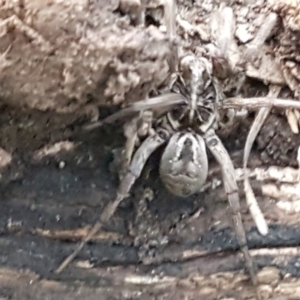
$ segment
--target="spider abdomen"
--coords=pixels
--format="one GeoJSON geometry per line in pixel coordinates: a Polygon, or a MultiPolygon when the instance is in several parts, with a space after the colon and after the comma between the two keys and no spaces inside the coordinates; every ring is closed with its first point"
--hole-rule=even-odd
{"type": "Polygon", "coordinates": [[[205,182],[208,174],[208,162],[205,143],[202,137],[194,133],[190,132],[184,133],[178,132],[172,136],[163,153],[160,164],[160,176],[166,188],[173,194],[183,197],[189,196],[198,192],[205,182]]]}

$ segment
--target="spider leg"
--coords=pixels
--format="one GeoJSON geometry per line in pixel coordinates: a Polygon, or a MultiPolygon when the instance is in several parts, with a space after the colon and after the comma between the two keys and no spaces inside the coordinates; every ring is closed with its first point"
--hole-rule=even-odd
{"type": "Polygon", "coordinates": [[[217,117],[219,117],[215,115],[217,114],[210,114],[209,119],[207,120],[208,121],[200,125],[199,130],[200,128],[201,132],[205,132],[211,127],[212,127],[216,120],[217,117]]]}
{"type": "Polygon", "coordinates": [[[240,205],[238,192],[238,188],[235,177],[235,172],[233,164],[231,160],[227,151],[223,145],[221,141],[215,133],[213,129],[210,129],[205,133],[204,138],[207,146],[210,150],[217,161],[220,165],[222,170],[223,180],[224,187],[226,192],[232,213],[234,228],[238,244],[240,249],[243,254],[246,266],[253,284],[256,285],[257,284],[256,273],[256,267],[249,253],[246,236],[245,230],[243,225],[240,210],[240,205]]]}
{"type": "Polygon", "coordinates": [[[103,224],[107,223],[118,207],[124,198],[126,198],[131,188],[141,173],[147,160],[154,151],[168,140],[169,136],[168,132],[165,130],[158,130],[158,132],[151,136],[150,136],[143,142],[134,155],[129,169],[127,173],[121,181],[117,191],[117,195],[115,200],[107,205],[104,209],[99,218],[99,219],[84,239],[78,246],[71,255],[67,257],[55,272],[56,273],[61,273],[72,261],[84,247],[89,240],[103,227],[103,224]]]}
{"type": "Polygon", "coordinates": [[[107,205],[100,217],[100,221],[103,223],[107,222],[114,213],[116,209],[122,200],[126,198],[133,185],[141,173],[147,160],[154,151],[167,141],[169,137],[169,133],[165,130],[158,130],[158,132],[153,135],[148,137],[141,145],[137,150],[134,155],[127,173],[123,178],[120,183],[115,201],[107,205]]]}
{"type": "Polygon", "coordinates": [[[154,129],[153,131],[152,124],[153,114],[151,110],[147,110],[141,112],[139,117],[135,118],[128,122],[124,126],[124,135],[126,136],[125,151],[125,155],[120,174],[121,178],[126,173],[130,165],[135,147],[138,143],[140,137],[149,136],[154,134],[154,129]]]}
{"type": "Polygon", "coordinates": [[[110,124],[122,119],[131,117],[137,112],[144,110],[151,110],[156,113],[160,115],[167,111],[173,106],[186,103],[187,101],[185,97],[179,94],[175,93],[169,93],[162,95],[148,99],[146,99],[132,103],[128,107],[124,108],[102,120],[92,123],[84,127],[85,130],[92,130],[99,127],[103,126],[105,124],[110,124]]]}
{"type": "Polygon", "coordinates": [[[137,111],[149,109],[156,111],[156,109],[160,109],[163,108],[168,109],[173,106],[175,105],[187,103],[187,99],[182,95],[177,93],[169,93],[162,95],[148,99],[141,101],[136,102],[132,104],[132,110],[137,111]]]}
{"type": "MultiPolygon", "coordinates": [[[[266,235],[268,232],[268,226],[262,213],[258,205],[253,191],[250,184],[248,175],[247,170],[247,165],[249,157],[253,143],[257,136],[264,122],[271,111],[271,107],[262,107],[256,116],[254,121],[248,134],[247,139],[245,144],[243,160],[244,176],[244,187],[247,204],[252,217],[256,224],[258,230],[262,235],[266,235]]],[[[271,86],[267,97],[277,97],[282,87],[276,86],[271,86]]]]}
{"type": "Polygon", "coordinates": [[[221,109],[236,108],[238,109],[242,107],[255,110],[256,109],[264,107],[277,108],[289,109],[293,108],[296,109],[300,109],[300,101],[296,100],[266,97],[241,98],[237,97],[231,97],[233,98],[228,98],[219,104],[219,108],[221,109]]]}
{"type": "Polygon", "coordinates": [[[117,112],[109,116],[102,120],[94,122],[85,126],[84,125],[84,129],[89,131],[102,126],[105,124],[110,124],[115,122],[118,120],[134,115],[135,111],[133,111],[131,107],[130,107],[119,110],[118,112],[117,112]]]}

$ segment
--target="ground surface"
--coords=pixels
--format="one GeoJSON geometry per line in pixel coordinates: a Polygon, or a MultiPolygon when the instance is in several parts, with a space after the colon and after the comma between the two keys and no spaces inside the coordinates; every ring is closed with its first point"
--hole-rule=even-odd
{"type": "Polygon", "coordinates": [[[162,84],[169,75],[170,70],[166,59],[172,57],[172,45],[165,36],[156,28],[137,27],[126,14],[119,9],[119,1],[93,1],[79,0],[61,1],[24,0],[20,1],[4,1],[0,5],[0,71],[0,103],[21,108],[27,107],[44,111],[49,110],[64,113],[72,112],[78,116],[88,114],[92,119],[96,117],[95,110],[98,105],[103,106],[141,99],[148,93],[150,86],[156,88],[162,84]]]}
{"type": "MultiPolygon", "coordinates": [[[[101,299],[184,299],[196,299],[220,299],[227,296],[236,299],[250,299],[255,294],[243,272],[243,262],[240,254],[236,251],[237,245],[231,229],[231,219],[223,188],[211,189],[197,196],[184,200],[171,195],[163,188],[157,175],[158,153],[152,157],[143,174],[133,190],[131,197],[122,204],[106,232],[101,232],[79,255],[69,268],[58,276],[54,272],[64,258],[72,252],[78,239],[82,238],[97,218],[103,206],[114,198],[117,185],[116,173],[110,172],[110,164],[113,158],[111,150],[122,145],[122,136],[114,133],[115,139],[111,142],[111,128],[86,133],[82,130],[80,120],[75,122],[70,117],[37,112],[21,113],[5,108],[1,113],[1,143],[6,150],[14,153],[12,166],[2,174],[2,186],[0,228],[0,278],[0,296],[5,299],[96,299],[101,295],[101,299]],[[66,140],[74,142],[75,149],[38,159],[35,151],[47,145],[66,140]],[[8,122],[9,117],[14,121],[8,122]]],[[[243,216],[248,235],[249,246],[259,268],[274,266],[263,278],[262,291],[269,297],[289,295],[286,299],[296,299],[300,296],[295,281],[299,276],[299,251],[297,247],[300,242],[298,212],[288,215],[276,206],[276,202],[260,198],[260,204],[270,226],[270,233],[264,238],[258,234],[243,203],[243,216]]],[[[235,161],[236,166],[240,166],[243,134],[239,134],[241,141],[233,136],[225,143],[235,161]]],[[[217,165],[211,160],[211,168],[216,170],[213,175],[220,179],[217,165]]],[[[258,164],[255,154],[255,147],[250,165],[258,164]]],[[[259,195],[259,183],[256,189],[259,195]]]]}
{"type": "MultiPolygon", "coordinates": [[[[128,199],[121,205],[106,231],[98,234],[63,273],[57,276],[54,272],[64,258],[68,256],[94,223],[105,205],[114,199],[118,181],[110,166],[113,159],[112,150],[123,145],[122,133],[108,127],[101,131],[83,132],[82,124],[98,117],[96,104],[106,105],[142,99],[150,88],[156,89],[169,77],[170,67],[165,61],[172,60],[172,44],[154,26],[147,29],[135,26],[133,19],[119,8],[119,2],[88,1],[93,7],[80,7],[87,1],[27,1],[2,8],[0,16],[4,33],[1,37],[1,76],[0,146],[12,155],[13,160],[7,170],[1,170],[0,229],[0,299],[105,299],[253,299],[254,291],[244,272],[244,265],[231,228],[231,217],[222,186],[209,189],[199,195],[183,200],[170,195],[162,186],[157,173],[159,153],[152,157],[128,199]],[[61,147],[69,150],[50,155],[35,151],[62,141],[61,147]],[[32,35],[30,28],[35,30],[41,35],[32,35]],[[21,20],[18,26],[15,22],[17,16],[21,20]],[[53,24],[50,31],[45,24],[53,24]],[[34,109],[53,111],[40,112],[34,109]],[[6,103],[16,109],[7,108],[6,103]],[[98,96],[104,93],[108,98],[98,96]],[[62,116],[56,112],[66,112],[62,116]],[[66,26],[55,26],[62,23],[66,26]]],[[[253,185],[270,228],[269,234],[265,237],[259,235],[243,201],[242,210],[250,251],[259,267],[260,291],[264,299],[300,299],[299,203],[290,198],[284,206],[277,204],[281,201],[262,197],[261,183],[254,181],[253,185]]],[[[268,118],[254,146],[249,166],[274,165],[297,167],[296,154],[300,143],[298,135],[292,135],[283,112],[268,118]]],[[[222,137],[236,167],[241,167],[242,151],[253,115],[243,124],[222,137]]],[[[208,182],[220,181],[221,175],[215,162],[210,159],[212,173],[208,182]]],[[[185,47],[199,47],[200,39],[191,32],[193,43],[187,42],[185,47]]],[[[102,109],[99,114],[104,117],[105,113],[102,109]]]]}

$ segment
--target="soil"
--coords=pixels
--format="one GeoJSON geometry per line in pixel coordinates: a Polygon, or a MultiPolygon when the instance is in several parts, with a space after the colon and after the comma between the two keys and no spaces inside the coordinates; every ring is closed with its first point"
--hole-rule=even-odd
{"type": "MultiPolygon", "coordinates": [[[[97,218],[103,207],[114,198],[118,182],[117,175],[109,170],[113,159],[112,150],[124,145],[121,129],[108,126],[102,129],[87,132],[82,129],[83,120],[74,120],[72,116],[35,111],[22,112],[7,107],[1,113],[1,145],[13,155],[13,162],[8,169],[2,172],[2,188],[0,221],[1,267],[0,296],[4,299],[95,299],[100,295],[101,299],[184,299],[196,299],[220,299],[225,296],[237,299],[248,299],[255,296],[253,289],[244,273],[244,267],[231,226],[231,216],[223,188],[210,189],[196,196],[184,200],[170,195],[161,184],[158,174],[159,152],[153,155],[129,197],[121,205],[106,231],[96,236],[61,275],[53,273],[65,257],[69,255],[97,218]],[[36,151],[47,145],[52,145],[61,141],[73,142],[75,146],[68,151],[60,151],[37,160],[36,151]]],[[[274,202],[260,196],[259,203],[269,223],[270,233],[264,238],[257,231],[242,200],[242,209],[249,247],[260,269],[273,266],[282,280],[269,284],[271,296],[283,295],[282,289],[290,290],[299,276],[298,264],[299,258],[297,247],[300,241],[298,222],[298,213],[288,215],[280,210],[274,202]]],[[[239,128],[241,141],[233,135],[225,140],[225,145],[233,158],[236,167],[241,166],[241,151],[248,128],[247,124],[239,128]]],[[[250,166],[257,165],[259,160],[257,145],[253,151],[250,166]]],[[[210,160],[215,178],[222,179],[217,164],[210,160]]],[[[259,194],[259,184],[254,182],[255,190],[259,194]]],[[[300,293],[293,290],[293,296],[300,293]]],[[[284,118],[276,117],[283,122],[284,118]]]]}
{"type": "Polygon", "coordinates": [[[151,88],[156,89],[169,77],[170,69],[167,60],[172,58],[172,43],[156,27],[146,28],[134,23],[128,14],[122,12],[119,1],[88,1],[84,0],[76,1],[63,1],[24,0],[20,1],[5,1],[1,4],[0,15],[1,25],[0,44],[0,70],[0,102],[15,107],[37,109],[43,111],[50,110],[62,113],[68,113],[72,112],[78,116],[89,114],[91,119],[98,117],[97,112],[97,106],[108,106],[143,99],[151,88]]]}

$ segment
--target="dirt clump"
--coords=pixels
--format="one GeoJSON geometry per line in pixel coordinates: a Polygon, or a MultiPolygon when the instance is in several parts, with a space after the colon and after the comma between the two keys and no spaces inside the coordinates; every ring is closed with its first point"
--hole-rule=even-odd
{"type": "Polygon", "coordinates": [[[86,113],[97,119],[97,106],[107,106],[120,103],[134,101],[145,96],[150,86],[155,89],[165,81],[169,74],[168,59],[172,58],[172,44],[167,37],[154,26],[146,28],[133,24],[128,14],[123,14],[118,1],[58,1],[38,1],[26,0],[24,1],[5,1],[1,4],[0,17],[2,19],[0,39],[1,44],[0,77],[0,98],[2,103],[21,108],[25,107],[44,111],[49,110],[61,113],[68,113],[73,112],[80,115],[86,113]]]}

